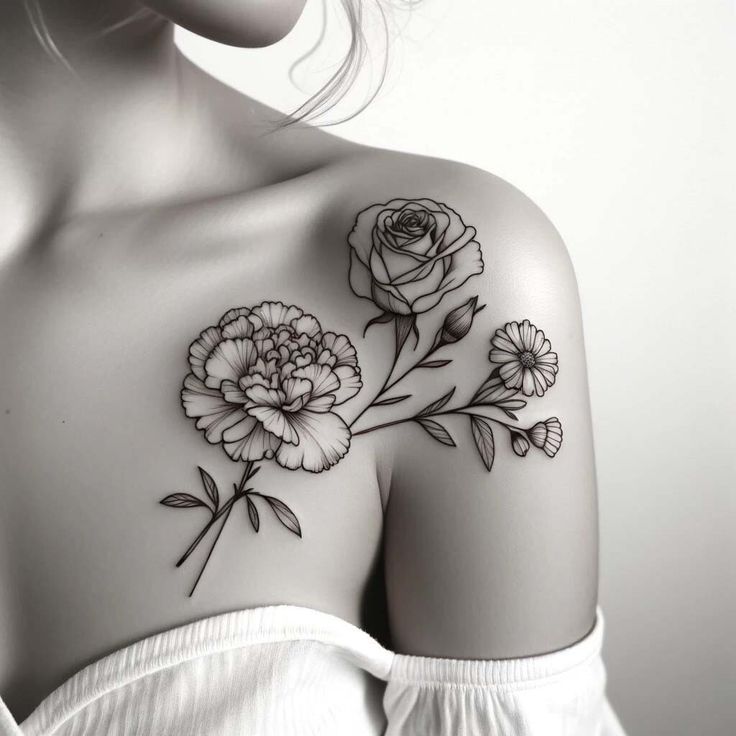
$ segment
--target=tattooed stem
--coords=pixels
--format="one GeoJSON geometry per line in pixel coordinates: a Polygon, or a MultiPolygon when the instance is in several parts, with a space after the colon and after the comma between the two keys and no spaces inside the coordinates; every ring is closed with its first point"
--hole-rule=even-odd
{"type": "Polygon", "coordinates": [[[247,482],[255,473],[253,466],[253,461],[247,461],[242,477],[233,495],[217,512],[213,514],[211,518],[180,559],[176,562],[176,567],[180,567],[194,551],[216,522],[221,518],[228,515],[233,505],[241,498],[247,494],[244,488],[247,482]]]}
{"type": "Polygon", "coordinates": [[[249,479],[254,476],[258,469],[259,468],[254,467],[254,461],[247,461],[245,467],[243,474],[236,490],[236,493],[240,493],[244,491],[244,487],[249,479]]]}
{"type": "Polygon", "coordinates": [[[235,494],[226,505],[226,509],[222,523],[219,528],[197,577],[187,597],[192,597],[208,563],[214,551],[214,549],[219,539],[226,524],[235,501],[241,496],[235,494]]]}
{"type": "Polygon", "coordinates": [[[188,558],[193,552],[212,527],[221,517],[227,513],[234,503],[240,496],[234,494],[223,506],[217,513],[213,514],[209,522],[204,527],[183,555],[176,563],[176,567],[180,567],[188,558]]]}
{"type": "Polygon", "coordinates": [[[489,417],[482,412],[478,411],[478,407],[466,406],[431,413],[422,415],[415,415],[371,426],[361,430],[352,433],[353,437],[420,419],[425,418],[458,414],[462,414],[482,417],[488,421],[493,422],[506,428],[518,432],[526,432],[521,428],[493,417],[489,417]]]}
{"type": "MultiPolygon", "coordinates": [[[[349,426],[354,426],[361,417],[371,408],[376,405],[377,401],[400,382],[404,378],[437,351],[441,346],[432,346],[424,355],[411,365],[398,376],[391,381],[391,377],[398,361],[398,354],[395,355],[394,361],[384,383],[381,388],[370,403],[362,409],[360,413],[355,417],[349,426]]],[[[352,434],[360,434],[365,433],[362,431],[352,434]]]]}
{"type": "Polygon", "coordinates": [[[400,382],[404,378],[415,369],[435,352],[438,348],[432,347],[419,359],[398,376],[389,383],[386,383],[374,400],[374,401],[386,393],[400,382]]]}
{"type": "Polygon", "coordinates": [[[350,427],[354,426],[358,421],[368,410],[374,406],[376,401],[384,394],[386,393],[393,384],[389,384],[390,380],[398,362],[399,357],[403,348],[403,343],[399,344],[399,341],[397,340],[392,364],[386,377],[381,387],[370,403],[365,406],[352,421],[349,426],[350,427]]]}
{"type": "Polygon", "coordinates": [[[478,406],[471,406],[470,405],[455,409],[447,410],[434,413],[432,416],[437,416],[457,414],[463,414],[471,416],[478,416],[503,427],[509,430],[526,433],[526,431],[520,427],[501,420],[494,417],[490,417],[480,411],[478,406]]]}
{"type": "Polygon", "coordinates": [[[189,593],[189,597],[192,597],[219,540],[234,505],[239,499],[247,495],[252,489],[245,488],[246,483],[255,473],[253,461],[247,461],[242,476],[238,485],[234,487],[233,495],[213,516],[197,538],[177,564],[178,568],[194,550],[217,520],[222,517],[222,521],[197,577],[189,593]]]}

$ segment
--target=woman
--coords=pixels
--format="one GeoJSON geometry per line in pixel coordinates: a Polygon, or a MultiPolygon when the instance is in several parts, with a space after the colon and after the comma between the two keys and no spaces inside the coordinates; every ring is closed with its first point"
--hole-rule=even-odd
{"type": "MultiPolygon", "coordinates": [[[[618,732],[604,699],[597,600],[597,558],[595,480],[580,314],[573,271],[556,231],[528,198],[492,175],[453,163],[356,146],[301,123],[274,129],[274,112],[218,84],[182,58],[173,46],[171,20],[223,43],[258,47],[281,39],[297,21],[305,0],[121,1],[69,0],[2,8],[1,186],[0,353],[3,583],[0,723],[8,734],[587,734],[618,732]],[[384,575],[386,632],[380,645],[362,630],[382,631],[384,575]]],[[[344,2],[355,22],[359,5],[344,2]]]]}

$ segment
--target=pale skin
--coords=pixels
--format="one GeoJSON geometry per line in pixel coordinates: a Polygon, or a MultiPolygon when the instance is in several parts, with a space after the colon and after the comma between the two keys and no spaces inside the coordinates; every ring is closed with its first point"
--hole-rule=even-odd
{"type": "MultiPolygon", "coordinates": [[[[525,196],[493,175],[444,161],[363,148],[303,125],[266,135],[276,114],[220,85],[175,55],[169,32],[160,25],[134,25],[107,41],[88,41],[99,21],[89,0],[68,0],[48,19],[77,76],[45,57],[20,10],[3,8],[0,25],[0,337],[0,693],[19,720],[80,667],[141,637],[220,612],[284,602],[324,610],[373,631],[390,630],[389,646],[402,653],[476,659],[519,657],[557,650],[582,638],[594,623],[597,588],[597,526],[594,465],[580,312],[573,270],[555,228],[525,196]],[[408,375],[403,383],[421,407],[452,385],[471,393],[488,372],[489,338],[507,320],[529,318],[551,335],[562,366],[553,390],[527,409],[528,424],[555,414],[565,423],[565,445],[553,461],[539,453],[518,459],[501,436],[492,475],[486,472],[467,441],[455,448],[437,445],[415,425],[399,424],[355,438],[346,457],[325,473],[290,472],[265,463],[257,480],[297,512],[304,531],[301,540],[264,517],[259,535],[252,533],[244,507],[235,509],[195,597],[185,596],[194,571],[175,570],[172,564],[203,525],[197,512],[172,512],[157,504],[162,495],[194,486],[199,463],[226,486],[234,480],[233,464],[220,447],[208,445],[183,413],[178,399],[190,340],[229,308],[277,298],[301,306],[356,345],[367,400],[379,390],[392,356],[392,332],[380,327],[361,333],[376,310],[349,290],[347,236],[359,210],[394,197],[427,197],[451,204],[477,229],[486,270],[446,298],[448,308],[476,294],[486,306],[446,370],[408,375]],[[383,552],[386,596],[377,566],[383,552]]],[[[302,4],[285,1],[282,13],[266,17],[255,3],[212,3],[210,18],[199,18],[186,3],[169,0],[158,7],[187,26],[234,44],[261,46],[287,33],[302,4]]],[[[400,404],[361,418],[361,427],[402,418],[408,410],[400,404]]],[[[141,6],[111,2],[110,17],[125,17],[141,6]]],[[[342,410],[348,423],[360,410],[358,403],[342,410]]],[[[451,417],[446,425],[459,436],[466,430],[451,417]]]]}

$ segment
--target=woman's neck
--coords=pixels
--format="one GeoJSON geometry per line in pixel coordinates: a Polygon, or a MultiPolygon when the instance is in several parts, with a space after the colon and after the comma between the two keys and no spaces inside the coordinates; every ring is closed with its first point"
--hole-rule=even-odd
{"type": "Polygon", "coordinates": [[[129,206],[165,197],[175,177],[183,172],[182,140],[191,138],[191,116],[196,107],[182,79],[184,63],[173,43],[172,28],[158,18],[128,6],[126,14],[93,20],[89,3],[82,0],[59,0],[56,15],[42,17],[59,55],[55,55],[48,40],[44,49],[43,26],[35,28],[19,1],[0,13],[0,209],[4,214],[0,229],[0,255],[20,246],[53,218],[94,210],[129,206]],[[128,24],[107,31],[115,22],[138,12],[128,24]],[[59,7],[73,5],[66,19],[59,17],[59,7]]]}
{"type": "Polygon", "coordinates": [[[44,241],[45,234],[71,219],[85,214],[154,207],[252,189],[299,175],[349,150],[351,146],[312,128],[298,125],[270,136],[281,114],[220,84],[185,59],[173,44],[173,27],[156,16],[133,6],[101,21],[93,16],[100,0],[52,0],[61,8],[70,5],[81,9],[75,18],[48,17],[48,29],[64,60],[49,58],[25,14],[0,9],[0,213],[0,262],[44,241]],[[110,26],[127,17],[133,21],[110,31],[110,26]]]}

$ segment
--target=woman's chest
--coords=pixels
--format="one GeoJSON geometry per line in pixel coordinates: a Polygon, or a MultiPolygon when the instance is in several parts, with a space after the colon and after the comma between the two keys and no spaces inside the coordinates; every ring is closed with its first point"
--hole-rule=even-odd
{"type": "Polygon", "coordinates": [[[328,610],[357,623],[361,595],[377,557],[382,517],[372,447],[349,442],[349,400],[361,387],[361,374],[350,326],[349,291],[288,232],[279,249],[270,237],[245,241],[238,255],[229,241],[205,254],[186,245],[150,258],[117,242],[108,249],[43,259],[4,275],[0,296],[0,474],[3,538],[11,559],[10,582],[17,592],[17,609],[4,612],[9,618],[22,611],[29,646],[53,652],[60,663],[100,652],[127,639],[214,612],[274,603],[292,603],[328,610]]]}

